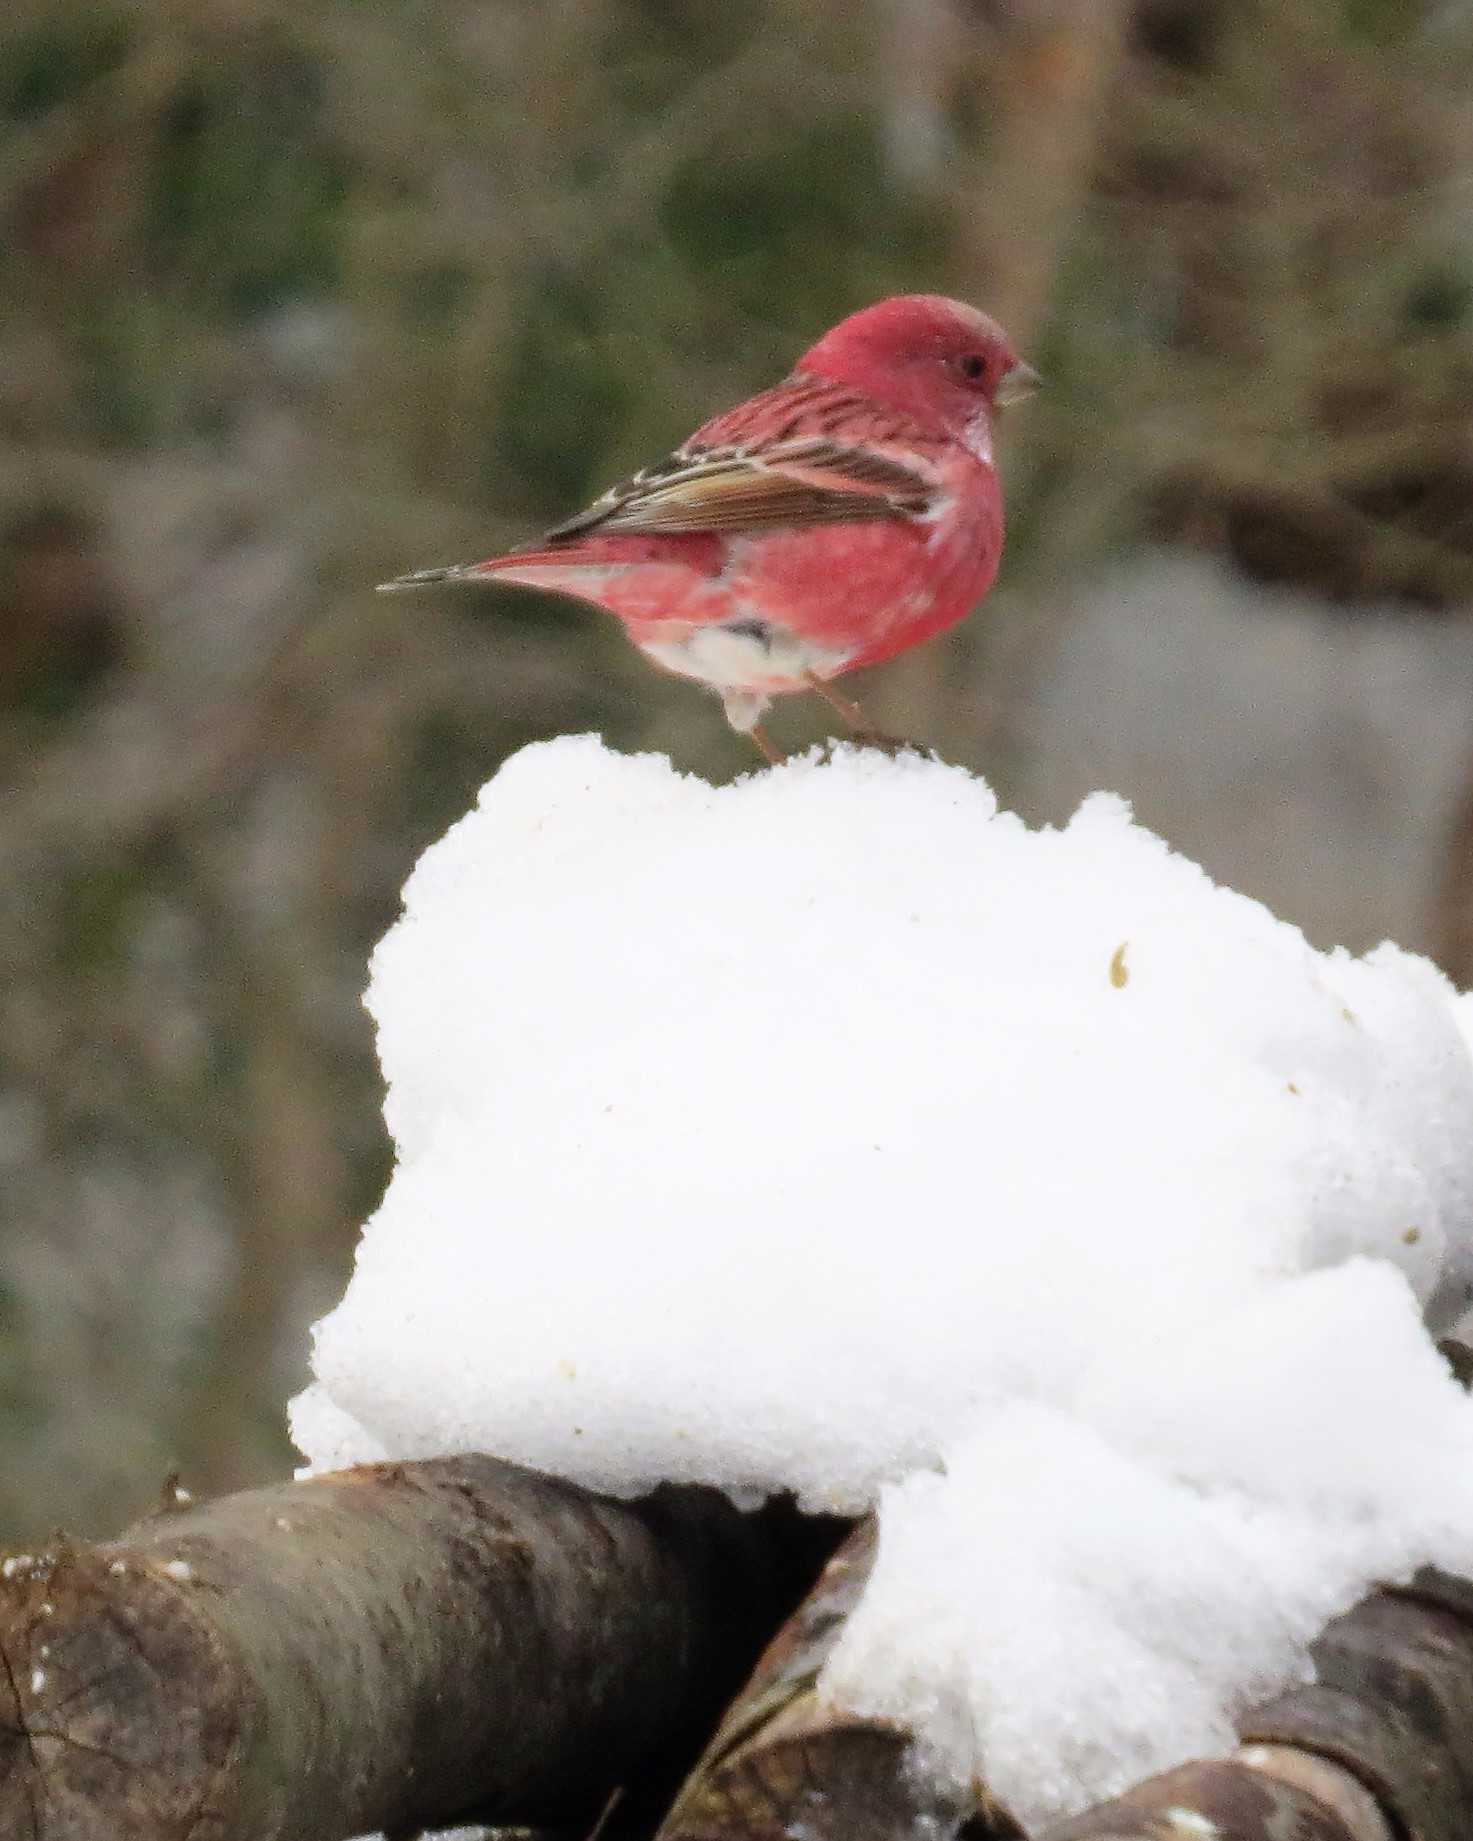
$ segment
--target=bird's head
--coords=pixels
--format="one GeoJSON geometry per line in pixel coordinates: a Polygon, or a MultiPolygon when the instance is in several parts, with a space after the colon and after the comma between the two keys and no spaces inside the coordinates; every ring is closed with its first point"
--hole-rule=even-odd
{"type": "Polygon", "coordinates": [[[797,371],[843,383],[916,416],[922,423],[989,454],[993,412],[1029,394],[1041,381],[1033,368],[1021,361],[998,323],[969,305],[936,294],[891,297],[850,316],[827,333],[799,361],[797,371]]]}

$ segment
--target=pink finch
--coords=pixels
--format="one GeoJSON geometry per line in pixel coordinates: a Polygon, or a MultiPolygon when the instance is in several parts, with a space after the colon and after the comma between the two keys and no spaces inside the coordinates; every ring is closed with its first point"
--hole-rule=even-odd
{"type": "Polygon", "coordinates": [[[810,348],[787,380],[708,421],[672,454],[613,488],[533,545],[479,563],[421,570],[382,585],[388,591],[440,582],[502,582],[562,592],[608,609],[647,658],[718,692],[733,728],[748,733],[770,761],[782,758],[757,724],[773,695],[816,690],[856,729],[863,716],[828,683],[843,672],[891,657],[959,621],[985,595],[996,575],[1003,539],[1001,490],[993,461],[994,413],[1039,382],[992,320],[969,306],[938,295],[889,298],[844,320],[810,348]]]}

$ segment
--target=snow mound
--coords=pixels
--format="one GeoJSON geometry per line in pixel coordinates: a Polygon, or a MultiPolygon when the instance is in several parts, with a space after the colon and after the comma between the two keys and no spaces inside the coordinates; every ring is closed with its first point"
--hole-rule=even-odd
{"type": "Polygon", "coordinates": [[[399,1161],[342,1303],[317,1327],[314,1384],[293,1405],[294,1436],[315,1467],[477,1448],[626,1494],[665,1479],[719,1483],[743,1501],[791,1488],[813,1509],[882,1508],[877,1572],[824,1678],[836,1701],[920,1724],[934,1768],[964,1782],[976,1772],[1027,1821],[1073,1809],[1152,1770],[1231,1745],[1233,1714],[1305,1672],[1308,1639],[1373,1583],[1429,1562],[1473,1568],[1473,1405],[1453,1384],[1425,1332],[1465,1308],[1473,1279],[1473,1016],[1432,965],[1385,945],[1363,960],[1318,952],[1256,902],[1217,887],[1105,795],[1090,798],[1064,830],[1030,831],[969,774],[931,760],[845,750],[715,789],[651,756],[622,758],[581,737],[523,750],[410,875],[403,916],[376,951],[370,991],[399,1161]]]}

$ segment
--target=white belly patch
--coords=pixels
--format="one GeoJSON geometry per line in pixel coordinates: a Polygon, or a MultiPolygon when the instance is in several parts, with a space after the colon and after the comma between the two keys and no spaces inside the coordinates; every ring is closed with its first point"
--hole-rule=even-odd
{"type": "Polygon", "coordinates": [[[751,617],[696,627],[679,640],[644,641],[641,649],[663,668],[706,684],[720,692],[750,692],[758,694],[803,688],[810,675],[825,679],[842,670],[851,653],[818,644],[776,624],[751,617]]]}

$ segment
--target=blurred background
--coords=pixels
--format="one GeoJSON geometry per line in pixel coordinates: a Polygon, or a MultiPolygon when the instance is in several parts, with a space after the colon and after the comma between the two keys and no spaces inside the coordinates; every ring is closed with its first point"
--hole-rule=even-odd
{"type": "MultiPolygon", "coordinates": [[[[877,721],[983,770],[1029,818],[1061,820],[1089,788],[1114,786],[1175,843],[1331,945],[1399,938],[1473,983],[1473,7],[1468,0],[148,0],[144,0],[8,0],[0,38],[0,1541],[64,1525],[102,1534],[152,1502],[168,1469],[210,1491],[286,1474],[283,1402],[304,1378],[308,1323],[334,1300],[388,1168],[363,979],[408,867],[515,747],[586,728],[721,779],[752,765],[711,698],[649,669],[598,616],[546,598],[372,594],[385,576],[520,541],[790,363],[829,322],[887,292],[944,289],[993,310],[1049,382],[1004,428],[1010,547],[984,618],[853,685],[877,721]]],[[[825,709],[784,706],[773,727],[793,747],[823,733],[825,709]]]]}

